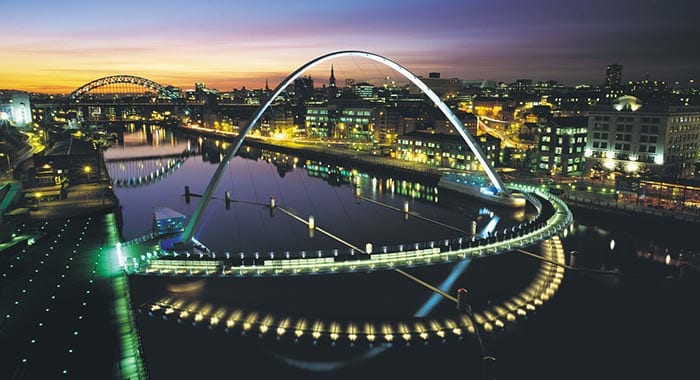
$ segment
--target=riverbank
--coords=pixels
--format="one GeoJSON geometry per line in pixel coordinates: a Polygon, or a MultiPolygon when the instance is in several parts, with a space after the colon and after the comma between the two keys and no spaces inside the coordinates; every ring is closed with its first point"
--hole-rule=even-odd
{"type": "MultiPolygon", "coordinates": [[[[343,165],[353,165],[361,169],[375,170],[379,167],[400,171],[406,174],[428,176],[435,180],[439,180],[442,175],[442,169],[424,164],[397,160],[392,158],[374,155],[370,153],[335,147],[331,149],[331,144],[314,144],[265,139],[248,136],[244,143],[252,147],[274,150],[289,154],[302,155],[315,159],[332,159],[343,165]]],[[[656,220],[670,220],[691,223],[700,223],[700,215],[673,212],[666,210],[618,203],[608,198],[603,199],[594,194],[590,197],[579,194],[564,193],[562,197],[572,208],[601,212],[629,218],[641,217],[656,220]]],[[[201,128],[194,129],[179,125],[175,129],[189,134],[233,141],[235,134],[201,128]]]]}
{"type": "MultiPolygon", "coordinates": [[[[243,144],[253,147],[273,150],[289,154],[303,155],[312,159],[331,159],[343,165],[351,164],[359,169],[372,168],[387,168],[413,175],[427,175],[433,177],[437,180],[442,174],[440,168],[421,163],[409,162],[372,154],[367,152],[333,146],[329,143],[313,143],[293,142],[261,138],[253,136],[247,136],[243,144]]],[[[232,141],[237,136],[236,134],[199,128],[195,129],[177,125],[175,129],[189,134],[232,141]]]]}
{"type": "MultiPolygon", "coordinates": [[[[53,186],[32,185],[37,187],[27,188],[25,184],[34,182],[30,170],[34,166],[33,157],[42,152],[45,148],[38,134],[31,132],[21,132],[13,128],[9,132],[2,132],[5,139],[1,151],[8,155],[13,170],[12,177],[17,178],[18,189],[21,193],[16,196],[16,201],[3,215],[15,222],[35,222],[68,217],[106,213],[115,209],[119,202],[112,190],[111,182],[105,163],[100,159],[102,177],[94,178],[90,183],[53,186]]],[[[103,152],[94,151],[99,155],[103,152]]]]}
{"type": "Polygon", "coordinates": [[[43,202],[29,206],[28,221],[38,221],[77,216],[86,215],[93,215],[107,213],[115,209],[120,203],[112,191],[112,186],[108,183],[91,183],[89,184],[73,185],[66,188],[66,197],[60,200],[48,201],[43,202]]]}
{"type": "Polygon", "coordinates": [[[696,224],[700,223],[700,215],[695,215],[688,213],[675,212],[668,210],[629,204],[617,202],[613,199],[589,198],[574,194],[569,194],[565,193],[560,196],[569,206],[575,209],[585,209],[585,210],[635,218],[663,220],[696,224]]]}

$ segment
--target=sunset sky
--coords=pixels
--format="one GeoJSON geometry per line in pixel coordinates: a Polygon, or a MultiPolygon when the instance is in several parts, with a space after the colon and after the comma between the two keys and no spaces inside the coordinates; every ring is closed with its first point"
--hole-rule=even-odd
{"type": "MultiPolygon", "coordinates": [[[[255,1],[191,0],[52,1],[22,0],[2,4],[0,72],[0,88],[47,92],[69,92],[87,82],[107,75],[128,74],[143,76],[160,83],[192,88],[194,82],[205,82],[210,87],[226,91],[239,87],[260,88],[268,77],[271,86],[311,58],[334,50],[351,49],[372,51],[387,56],[420,76],[436,70],[444,77],[512,81],[517,78],[553,79],[566,84],[602,82],[607,64],[619,63],[624,66],[623,81],[642,79],[647,71],[652,79],[686,83],[691,79],[700,79],[700,51],[699,2],[680,0],[592,0],[575,2],[548,0],[430,0],[354,0],[350,1],[270,0],[255,1]]],[[[344,74],[364,80],[362,62],[345,65],[347,72],[336,73],[340,83],[344,74]]]]}

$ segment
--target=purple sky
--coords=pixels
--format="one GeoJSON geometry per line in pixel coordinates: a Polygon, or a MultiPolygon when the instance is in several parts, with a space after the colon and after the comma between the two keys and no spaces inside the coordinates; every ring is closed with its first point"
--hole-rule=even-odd
{"type": "MultiPolygon", "coordinates": [[[[367,50],[387,56],[421,76],[437,70],[445,77],[510,81],[520,77],[541,80],[553,79],[567,84],[603,82],[606,64],[617,63],[624,65],[623,80],[642,79],[647,71],[652,79],[686,83],[691,79],[700,79],[700,50],[695,46],[700,39],[700,5],[695,1],[613,0],[566,1],[538,0],[531,1],[497,0],[484,1],[416,0],[291,1],[274,0],[237,2],[216,0],[166,1],[126,0],[109,2],[72,0],[51,2],[24,0],[2,5],[3,58],[0,62],[0,88],[67,92],[93,79],[112,74],[140,75],[161,83],[191,88],[196,80],[225,91],[235,87],[260,87],[268,77],[272,85],[309,59],[333,50],[350,49],[367,50]]],[[[363,78],[362,70],[377,71],[370,65],[353,62],[344,66],[348,76],[363,78]]],[[[325,68],[321,79],[328,77],[325,68]]]]}

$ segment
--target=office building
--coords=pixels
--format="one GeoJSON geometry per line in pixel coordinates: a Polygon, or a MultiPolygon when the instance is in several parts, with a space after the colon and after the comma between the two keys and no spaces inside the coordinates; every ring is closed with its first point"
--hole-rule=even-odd
{"type": "Polygon", "coordinates": [[[545,124],[540,126],[541,132],[538,147],[538,170],[553,174],[570,175],[580,175],[583,169],[587,134],[587,117],[560,117],[558,118],[547,118],[545,124]]]}
{"type": "Polygon", "coordinates": [[[585,152],[587,169],[591,169],[598,161],[607,170],[634,174],[640,172],[652,175],[676,178],[691,178],[699,158],[698,151],[700,147],[700,106],[644,105],[640,99],[632,96],[624,96],[617,99],[610,105],[601,105],[592,107],[589,115],[587,142],[585,152]]]}
{"type": "Polygon", "coordinates": [[[607,66],[606,71],[606,77],[605,86],[610,87],[618,87],[621,85],[622,77],[622,65],[616,64],[612,64],[607,66]]]}
{"type": "MultiPolygon", "coordinates": [[[[415,131],[398,137],[397,158],[414,162],[424,163],[432,166],[475,171],[484,170],[475,155],[461,136],[455,135],[415,131]]],[[[488,135],[482,135],[475,138],[486,156],[486,160],[494,167],[498,162],[500,151],[500,139],[488,135]]]]}

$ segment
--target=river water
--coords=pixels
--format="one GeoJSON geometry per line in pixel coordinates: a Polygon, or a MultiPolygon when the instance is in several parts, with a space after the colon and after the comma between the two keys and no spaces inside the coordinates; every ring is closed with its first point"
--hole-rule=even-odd
{"type": "MultiPolygon", "coordinates": [[[[377,247],[443,240],[471,233],[472,221],[477,221],[477,232],[490,231],[511,226],[534,216],[534,209],[520,210],[489,208],[479,202],[450,194],[444,194],[436,189],[437,179],[424,176],[409,178],[381,169],[368,173],[326,162],[243,146],[241,154],[232,160],[219,185],[196,234],[197,239],[217,252],[315,251],[321,249],[345,248],[341,244],[319,233],[310,238],[307,226],[279,212],[270,213],[266,206],[272,196],[276,203],[304,219],[313,216],[316,225],[357,246],[364,247],[367,242],[377,247]],[[454,227],[450,228],[421,218],[405,218],[403,211],[404,202],[408,202],[410,210],[424,217],[454,227]],[[233,201],[230,209],[226,209],[224,198],[228,190],[233,201]],[[370,200],[357,201],[356,192],[370,200]]],[[[115,192],[122,206],[124,239],[134,238],[151,230],[154,206],[165,206],[190,216],[201,198],[193,197],[188,204],[183,195],[188,185],[192,193],[202,194],[221,158],[227,143],[194,137],[176,137],[172,132],[153,127],[135,128],[124,134],[123,145],[116,144],[106,151],[105,155],[112,180],[146,176],[152,168],[165,164],[165,159],[149,159],[129,161],[139,157],[180,154],[187,148],[199,152],[189,157],[175,170],[161,180],[154,180],[143,186],[116,187],[115,192]]]]}
{"type": "MultiPolygon", "coordinates": [[[[680,378],[691,369],[689,355],[679,345],[696,341],[699,329],[686,326],[698,316],[695,300],[687,300],[688,290],[670,279],[678,276],[678,268],[672,264],[682,254],[700,249],[693,227],[598,215],[584,210],[575,210],[575,223],[564,241],[566,252],[576,251],[574,266],[608,271],[613,274],[602,275],[568,272],[559,294],[535,316],[519,323],[513,331],[488,338],[487,346],[498,358],[500,378],[680,378]],[[680,330],[667,330],[671,323],[684,325],[680,330]]],[[[418,175],[411,178],[380,169],[370,173],[335,164],[246,147],[232,162],[208,208],[197,238],[217,252],[258,252],[309,251],[343,247],[336,241],[317,233],[311,238],[306,225],[261,206],[274,197],[277,203],[305,219],[312,214],[317,225],[360,247],[370,241],[375,247],[445,239],[464,235],[458,231],[417,218],[405,219],[403,213],[365,200],[356,201],[354,180],[364,197],[401,209],[405,201],[421,215],[469,232],[472,220],[477,220],[477,232],[513,225],[533,216],[533,210],[516,212],[488,207],[476,201],[435,190],[436,180],[418,175]],[[223,192],[229,191],[234,202],[226,210],[223,192]]],[[[317,347],[283,344],[251,336],[229,335],[141,315],[139,322],[151,378],[232,377],[343,378],[394,376],[405,378],[443,377],[462,370],[471,378],[479,378],[479,355],[477,346],[471,341],[416,347],[395,345],[390,349],[362,346],[347,349],[323,344],[317,347]]],[[[337,319],[405,319],[419,314],[432,294],[388,271],[330,276],[316,276],[245,281],[221,279],[207,280],[206,289],[199,297],[207,302],[264,311],[337,319]]],[[[105,154],[112,179],[138,174],[140,166],[118,161],[125,158],[178,154],[189,148],[197,152],[166,176],[146,186],[115,188],[122,207],[124,239],[131,239],[151,230],[153,207],[166,206],[190,216],[200,198],[187,202],[183,196],[185,185],[194,193],[202,193],[222,155],[226,143],[190,136],[181,136],[156,127],[130,126],[123,136],[123,143],[113,145],[105,154]]],[[[537,263],[516,253],[475,260],[460,272],[449,291],[465,286],[477,294],[476,303],[496,302],[526,285],[537,263]]],[[[136,305],[167,295],[173,279],[134,277],[130,279],[133,300],[136,305]]],[[[453,264],[416,269],[412,273],[436,285],[454,271],[453,264]]],[[[455,311],[445,302],[430,306],[427,316],[447,315],[455,311]]],[[[152,163],[142,162],[145,172],[152,163]]]]}

